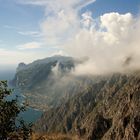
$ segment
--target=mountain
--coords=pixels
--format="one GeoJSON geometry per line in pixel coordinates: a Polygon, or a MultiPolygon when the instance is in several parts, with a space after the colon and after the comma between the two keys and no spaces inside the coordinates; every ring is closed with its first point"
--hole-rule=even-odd
{"type": "Polygon", "coordinates": [[[93,78],[86,76],[77,76],[77,77],[71,74],[71,73],[77,64],[82,63],[82,61],[78,60],[75,59],[71,57],[59,56],[52,56],[54,57],[50,57],[43,59],[35,61],[34,62],[27,65],[21,62],[18,66],[17,71],[14,78],[11,83],[22,92],[22,94],[26,96],[26,103],[27,103],[32,107],[34,107],[38,109],[45,110],[51,107],[52,107],[56,106],[62,102],[64,102],[75,94],[79,92],[80,91],[82,87],[87,87],[88,84],[93,82],[93,78]]]}
{"type": "MultiPolygon", "coordinates": [[[[137,74],[114,74],[102,80],[98,81],[93,84],[90,84],[86,89],[82,88],[80,92],[74,95],[74,96],[64,103],[64,102],[60,105],[55,108],[52,108],[45,112],[42,116],[36,123],[34,126],[34,130],[38,133],[48,134],[61,134],[66,135],[77,136],[77,139],[82,140],[140,140],[140,76],[137,72],[137,74]]],[[[71,140],[74,138],[69,138],[71,140]]]]}
{"type": "Polygon", "coordinates": [[[35,61],[32,63],[27,65],[23,63],[21,63],[18,65],[17,72],[13,81],[13,84],[16,86],[20,87],[20,88],[25,90],[26,88],[30,89],[34,88],[35,85],[42,81],[47,79],[47,78],[51,72],[52,68],[55,67],[59,62],[59,66],[64,73],[66,70],[66,68],[71,69],[73,66],[74,68],[74,62],[72,58],[70,57],[54,56],[55,57],[51,57],[44,59],[35,61]]]}

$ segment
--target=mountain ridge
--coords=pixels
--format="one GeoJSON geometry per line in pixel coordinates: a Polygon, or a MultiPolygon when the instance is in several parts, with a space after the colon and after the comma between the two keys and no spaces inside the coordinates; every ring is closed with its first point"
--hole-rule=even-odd
{"type": "Polygon", "coordinates": [[[74,71],[76,65],[83,62],[84,60],[85,59],[79,60],[71,57],[59,56],[52,56],[54,57],[44,58],[46,59],[37,60],[32,63],[28,64],[20,63],[18,66],[17,71],[14,78],[11,83],[17,88],[27,97],[26,99],[28,104],[32,107],[39,108],[37,109],[45,110],[51,107],[57,106],[59,104],[63,101],[71,97],[79,91],[82,87],[86,87],[88,84],[93,82],[93,77],[91,76],[76,76],[72,74],[72,71],[74,71]]]}
{"type": "Polygon", "coordinates": [[[65,103],[62,104],[56,108],[51,109],[45,113],[37,123],[35,124],[34,129],[38,132],[49,133],[47,134],[54,133],[60,133],[65,134],[78,135],[79,139],[90,140],[130,140],[128,139],[136,140],[140,138],[140,107],[139,101],[140,101],[140,75],[129,75],[115,74],[107,79],[96,83],[91,86],[83,92],[76,95],[71,99],[65,103]]]}

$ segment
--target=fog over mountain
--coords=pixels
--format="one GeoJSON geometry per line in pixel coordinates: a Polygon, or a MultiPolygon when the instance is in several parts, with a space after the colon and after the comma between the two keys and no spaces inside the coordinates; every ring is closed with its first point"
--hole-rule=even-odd
{"type": "Polygon", "coordinates": [[[35,61],[32,63],[28,64],[20,63],[18,67],[14,78],[10,83],[16,88],[20,89],[22,93],[26,96],[26,99],[29,105],[33,107],[38,108],[42,110],[52,107],[56,106],[62,102],[64,102],[73,96],[81,90],[81,88],[85,88],[89,85],[87,84],[94,83],[98,77],[94,76],[94,79],[92,75],[81,76],[77,76],[73,74],[73,72],[75,68],[79,63],[83,63],[84,61],[83,60],[75,59],[71,57],[58,56],[54,56],[52,57],[48,57],[48,58],[35,61]]]}
{"type": "MultiPolygon", "coordinates": [[[[14,96],[19,94],[21,98],[19,102],[28,106],[33,118],[27,115],[27,119],[31,120],[35,117],[32,111],[40,112],[32,127],[33,132],[29,136],[31,140],[79,140],[140,140],[140,48],[140,18],[139,9],[140,2],[137,0],[130,1],[112,0],[107,1],[97,0],[7,0],[0,0],[0,28],[1,32],[0,37],[0,80],[8,80],[10,87],[15,88],[14,96]],[[38,118],[42,112],[42,117],[38,118]]],[[[21,129],[19,132],[14,132],[13,137],[16,134],[19,138],[21,129]]],[[[1,100],[0,109],[2,104],[3,105],[1,100]]],[[[6,101],[3,97],[2,100],[6,101]]],[[[13,96],[8,97],[13,98],[13,96]]],[[[5,115],[0,121],[5,117],[5,115]]]]}
{"type": "Polygon", "coordinates": [[[135,70],[139,69],[139,65],[140,65],[139,61],[140,51],[139,45],[140,43],[139,39],[140,33],[140,19],[139,14],[135,15],[129,13],[123,13],[115,12],[105,13],[95,18],[94,17],[94,13],[91,11],[87,11],[81,14],[79,14],[80,9],[90,3],[96,2],[94,0],[84,1],[77,1],[65,2],[62,0],[58,0],[54,1],[54,3],[47,0],[39,2],[39,1],[34,2],[31,0],[25,2],[26,4],[43,5],[45,8],[45,16],[40,26],[43,34],[43,38],[45,42],[48,46],[53,45],[60,50],[62,54],[66,54],[70,56],[79,58],[88,57],[87,61],[83,64],[78,65],[75,70],[75,74],[84,74],[84,75],[88,73],[93,74],[102,74],[118,72],[123,72],[135,70]],[[130,58],[128,63],[125,62],[130,58]]]}
{"type": "Polygon", "coordinates": [[[82,16],[88,20],[90,18],[92,22],[88,26],[88,28],[80,29],[80,30],[73,39],[63,46],[64,51],[65,50],[74,56],[82,57],[87,56],[89,60],[84,63],[84,65],[79,65],[76,69],[76,74],[84,74],[88,73],[93,74],[103,74],[117,72],[124,72],[139,69],[140,64],[138,60],[140,59],[140,53],[139,55],[140,50],[139,46],[140,42],[139,43],[140,29],[140,21],[139,17],[135,17],[130,13],[123,14],[115,13],[108,13],[103,15],[99,17],[98,21],[94,20],[91,16],[91,13],[87,12],[82,16]],[[127,60],[129,60],[129,63],[126,63],[127,60]]]}
{"type": "Polygon", "coordinates": [[[52,18],[44,21],[42,31],[44,31],[44,39],[47,38],[49,32],[51,32],[51,38],[58,43],[57,48],[59,49],[58,54],[66,55],[71,56],[77,59],[84,59],[84,63],[79,63],[71,73],[74,75],[101,75],[118,72],[125,73],[138,70],[140,65],[139,59],[140,55],[140,50],[139,46],[140,42],[139,40],[140,32],[140,20],[139,16],[134,16],[130,13],[120,14],[116,12],[106,13],[95,19],[93,17],[91,12],[87,12],[82,14],[82,19],[80,23],[73,17],[77,17],[77,10],[73,11],[71,16],[69,18],[69,13],[67,13],[67,9],[69,11],[66,7],[66,11],[61,11],[58,13],[53,12],[55,11],[50,10],[53,14],[52,18]],[[64,27],[58,26],[59,28],[55,30],[54,29],[55,24],[50,24],[57,22],[64,26],[64,27]],[[59,45],[59,39],[62,40],[66,31],[71,33],[65,36],[65,41],[63,41],[59,45]],[[70,31],[73,25],[75,28],[71,31],[70,31]],[[60,38],[56,37],[59,36],[60,38]],[[66,28],[65,28],[66,23],[66,28]]]}
{"type": "Polygon", "coordinates": [[[80,64],[76,67],[75,72],[76,75],[87,74],[87,73],[92,74],[104,74],[118,72],[123,72],[135,70],[139,69],[139,65],[140,65],[139,61],[140,51],[139,45],[140,43],[139,39],[140,33],[140,19],[139,15],[134,15],[130,13],[123,13],[123,14],[116,12],[105,13],[95,18],[94,17],[94,13],[90,12],[92,11],[87,11],[79,15],[79,10],[86,5],[90,3],[94,2],[94,0],[84,1],[72,1],[67,3],[62,0],[56,0],[54,3],[47,0],[48,1],[36,1],[36,3],[32,1],[27,1],[24,3],[33,4],[39,4],[44,6],[46,10],[45,13],[45,17],[40,26],[43,34],[43,38],[47,46],[53,45],[59,50],[58,53],[61,51],[63,55],[65,54],[73,57],[80,58],[86,57],[87,59],[84,64],[80,64]],[[128,63],[125,62],[130,58],[128,63]]]}

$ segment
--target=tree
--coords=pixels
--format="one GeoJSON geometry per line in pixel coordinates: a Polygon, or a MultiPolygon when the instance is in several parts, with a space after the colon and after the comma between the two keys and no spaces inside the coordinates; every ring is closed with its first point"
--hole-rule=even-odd
{"type": "Polygon", "coordinates": [[[27,140],[29,136],[29,134],[31,130],[31,125],[25,125],[25,123],[22,119],[22,122],[21,120],[18,126],[17,125],[17,119],[18,115],[21,111],[25,111],[25,107],[18,104],[18,97],[15,97],[17,98],[11,100],[7,100],[7,96],[12,94],[12,90],[8,88],[8,86],[7,81],[0,81],[0,140],[5,140],[11,137],[12,135],[17,134],[20,132],[20,135],[21,133],[23,138],[24,136],[24,140],[27,140]]]}

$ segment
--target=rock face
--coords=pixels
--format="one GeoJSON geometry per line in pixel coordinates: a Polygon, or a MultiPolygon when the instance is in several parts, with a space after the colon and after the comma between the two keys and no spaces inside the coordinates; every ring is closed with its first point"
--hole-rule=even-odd
{"type": "Polygon", "coordinates": [[[14,79],[13,80],[13,85],[17,86],[17,87],[22,89],[24,90],[33,89],[39,86],[40,84],[41,83],[48,78],[51,72],[53,67],[56,67],[57,63],[59,66],[59,70],[63,71],[61,72],[66,72],[68,70],[72,69],[74,66],[74,60],[70,57],[54,56],[55,57],[51,57],[44,59],[35,61],[32,63],[27,65],[23,63],[20,63],[17,68],[17,72],[14,79]]]}
{"type": "Polygon", "coordinates": [[[20,63],[17,68],[17,72],[22,70],[26,68],[26,64],[24,63],[20,63]]]}
{"type": "Polygon", "coordinates": [[[79,92],[80,91],[82,87],[86,87],[89,83],[92,83],[92,78],[88,77],[76,77],[71,75],[70,73],[74,68],[77,63],[81,63],[81,62],[71,57],[57,56],[52,56],[54,57],[45,58],[47,59],[38,60],[30,64],[26,65],[24,63],[20,63],[17,69],[17,72],[12,82],[15,87],[21,90],[22,93],[27,97],[27,101],[26,102],[32,107],[34,107],[38,109],[45,110],[51,107],[57,106],[57,105],[73,96],[74,94],[79,92]]]}
{"type": "Polygon", "coordinates": [[[48,58],[35,61],[33,63],[26,65],[24,63],[20,63],[18,66],[17,71],[14,78],[11,83],[17,88],[21,90],[21,92],[27,97],[27,103],[31,106],[40,109],[44,109],[44,107],[47,108],[47,106],[55,106],[56,103],[57,105],[61,99],[62,101],[62,99],[65,94],[65,92],[62,87],[62,89],[58,88],[59,79],[63,78],[63,77],[71,71],[74,67],[75,63],[74,59],[70,57],[58,56],[53,56],[55,57],[50,57],[48,58]],[[59,94],[60,93],[61,93],[63,94],[59,94]],[[57,98],[58,100],[55,99],[57,98]]]}
{"type": "Polygon", "coordinates": [[[139,140],[140,138],[140,78],[137,74],[129,75],[114,74],[113,76],[109,76],[106,80],[101,80],[85,89],[81,92],[77,94],[72,98],[65,103],[63,103],[56,108],[53,108],[44,113],[40,120],[38,120],[34,126],[34,130],[37,132],[50,133],[61,133],[65,134],[78,135],[79,139],[88,140],[139,140]]]}

